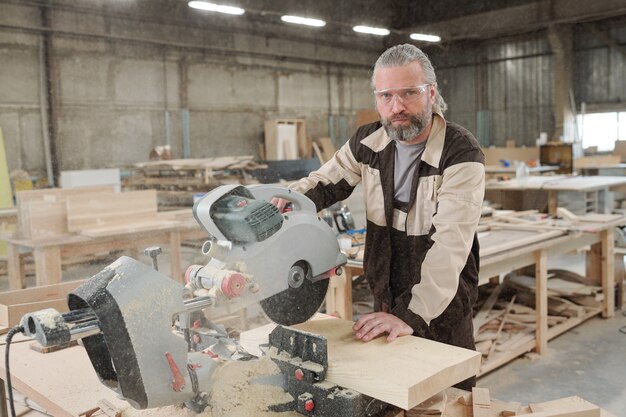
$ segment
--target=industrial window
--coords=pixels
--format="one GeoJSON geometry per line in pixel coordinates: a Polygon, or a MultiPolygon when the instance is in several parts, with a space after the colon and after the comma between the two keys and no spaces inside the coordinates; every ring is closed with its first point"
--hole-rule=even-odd
{"type": "Polygon", "coordinates": [[[592,113],[577,116],[577,122],[579,135],[582,139],[583,148],[596,147],[598,151],[613,151],[616,140],[626,140],[626,112],[608,112],[606,113],[592,113]]]}

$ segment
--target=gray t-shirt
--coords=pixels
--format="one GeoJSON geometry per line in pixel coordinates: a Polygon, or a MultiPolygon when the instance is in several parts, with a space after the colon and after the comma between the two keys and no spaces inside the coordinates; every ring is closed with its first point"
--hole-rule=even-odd
{"type": "Polygon", "coordinates": [[[415,144],[405,144],[396,141],[395,159],[394,180],[394,197],[397,202],[406,203],[410,202],[410,194],[415,171],[422,154],[425,148],[426,141],[415,144]]]}

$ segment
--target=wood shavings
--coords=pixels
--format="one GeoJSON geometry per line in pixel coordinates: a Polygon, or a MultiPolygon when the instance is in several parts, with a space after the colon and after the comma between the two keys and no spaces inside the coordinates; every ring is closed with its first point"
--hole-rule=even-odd
{"type": "Polygon", "coordinates": [[[280,413],[268,411],[268,406],[293,401],[292,397],[279,386],[252,382],[255,378],[279,374],[279,368],[267,357],[263,357],[257,360],[227,362],[216,371],[210,397],[209,405],[202,414],[197,414],[186,408],[178,405],[145,410],[135,410],[130,406],[123,410],[122,417],[240,417],[273,416],[278,417],[301,417],[301,415],[294,412],[284,412],[280,413]]]}

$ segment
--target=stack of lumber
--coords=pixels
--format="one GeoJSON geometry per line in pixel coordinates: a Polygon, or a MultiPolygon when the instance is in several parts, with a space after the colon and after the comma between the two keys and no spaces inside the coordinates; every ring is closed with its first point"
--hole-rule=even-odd
{"type": "MultiPolygon", "coordinates": [[[[535,310],[535,278],[530,276],[511,275],[506,277],[502,285],[493,286],[474,318],[474,326],[476,349],[483,354],[483,367],[487,367],[492,360],[497,361],[499,357],[517,349],[534,340],[537,320],[537,314],[535,310]]],[[[572,272],[550,269],[547,283],[548,307],[547,325],[556,332],[560,328],[579,322],[601,311],[603,296],[600,287],[591,284],[586,278],[572,272]]]]}
{"type": "Polygon", "coordinates": [[[16,237],[19,239],[32,240],[52,238],[65,236],[69,234],[67,218],[67,200],[76,197],[87,197],[104,193],[114,193],[114,185],[73,188],[68,189],[54,188],[16,192],[17,212],[17,228],[16,237]]]}
{"type": "Polygon", "coordinates": [[[188,209],[170,212],[157,212],[157,190],[146,190],[123,192],[115,192],[113,186],[99,186],[95,187],[66,189],[49,189],[17,192],[17,238],[25,240],[51,240],[60,239],[76,234],[94,237],[120,232],[154,230],[171,227],[183,221],[191,220],[192,212],[188,209]]]}
{"type": "Polygon", "coordinates": [[[254,161],[254,156],[229,156],[214,158],[165,160],[137,163],[131,168],[130,176],[124,178],[123,184],[126,189],[143,189],[148,188],[160,190],[179,191],[206,192],[220,185],[231,184],[250,184],[256,182],[251,176],[249,171],[263,167],[254,161]]]}

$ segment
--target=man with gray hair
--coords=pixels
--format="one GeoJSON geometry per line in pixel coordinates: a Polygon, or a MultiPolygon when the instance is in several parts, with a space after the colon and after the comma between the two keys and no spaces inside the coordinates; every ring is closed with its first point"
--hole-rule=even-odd
{"type": "MultiPolygon", "coordinates": [[[[447,107],[438,89],[435,71],[428,57],[418,48],[408,43],[387,49],[377,60],[372,77],[372,86],[380,121],[359,127],[353,137],[321,168],[290,186],[309,197],[320,210],[348,197],[359,182],[363,185],[366,209],[367,231],[364,258],[364,273],[375,298],[374,313],[362,316],[354,325],[355,336],[366,342],[385,333],[389,341],[410,334],[474,350],[472,308],[477,297],[479,250],[476,229],[480,216],[484,190],[484,156],[474,136],[464,128],[445,120],[443,114],[447,107]]],[[[459,384],[459,388],[470,389],[476,381],[472,378],[459,384]]],[[[287,202],[277,199],[273,201],[281,210],[287,202]]]]}

